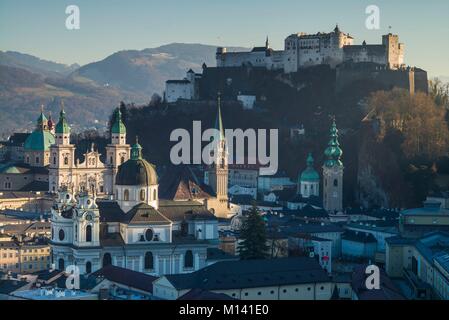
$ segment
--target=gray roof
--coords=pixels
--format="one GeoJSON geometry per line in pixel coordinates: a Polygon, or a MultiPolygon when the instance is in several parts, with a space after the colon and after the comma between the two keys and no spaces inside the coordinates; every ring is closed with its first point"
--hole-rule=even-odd
{"type": "Polygon", "coordinates": [[[174,287],[180,290],[196,288],[207,290],[219,290],[249,288],[286,285],[331,282],[330,278],[315,259],[304,257],[286,258],[259,260],[250,260],[228,261],[218,262],[212,265],[188,274],[167,275],[166,277],[174,287]]]}

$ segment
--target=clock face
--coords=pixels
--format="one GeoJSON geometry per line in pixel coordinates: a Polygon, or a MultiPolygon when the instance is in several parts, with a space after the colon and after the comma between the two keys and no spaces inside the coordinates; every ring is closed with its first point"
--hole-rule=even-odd
{"type": "Polygon", "coordinates": [[[88,221],[92,221],[93,217],[92,219],[92,215],[88,214],[87,216],[86,214],[86,220],[88,221]]]}

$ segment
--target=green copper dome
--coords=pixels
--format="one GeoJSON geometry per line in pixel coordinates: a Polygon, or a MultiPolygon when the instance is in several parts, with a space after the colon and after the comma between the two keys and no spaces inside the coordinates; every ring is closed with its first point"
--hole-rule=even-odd
{"type": "Polygon", "coordinates": [[[70,128],[68,123],[66,119],[64,110],[63,109],[60,111],[60,115],[59,120],[55,128],[55,133],[62,134],[69,134],[70,132],[70,128]]]}
{"type": "Polygon", "coordinates": [[[307,168],[301,173],[299,178],[299,182],[306,181],[310,182],[319,181],[319,176],[318,172],[314,169],[314,160],[311,153],[309,153],[307,159],[307,168]]]}
{"type": "Polygon", "coordinates": [[[24,146],[25,151],[26,150],[41,151],[45,151],[49,150],[50,146],[54,144],[55,144],[55,139],[52,133],[47,130],[37,129],[26,139],[24,146]]]}
{"type": "Polygon", "coordinates": [[[341,161],[341,157],[343,153],[342,149],[340,147],[338,140],[338,130],[336,126],[335,120],[334,120],[330,130],[330,139],[327,147],[324,152],[326,159],[324,164],[328,167],[338,166],[342,166],[343,164],[341,161]]]}
{"type": "Polygon", "coordinates": [[[114,121],[111,127],[111,133],[116,134],[125,134],[126,132],[126,128],[123,122],[122,123],[121,113],[119,108],[117,108],[114,113],[114,121]]]}
{"type": "Polygon", "coordinates": [[[158,185],[158,179],[156,171],[154,166],[142,158],[141,152],[142,148],[138,142],[136,141],[131,150],[131,158],[120,166],[116,178],[116,185],[143,186],[158,185]]]}
{"type": "Polygon", "coordinates": [[[48,130],[47,125],[47,119],[42,111],[37,121],[37,125],[34,131],[29,135],[24,144],[24,150],[41,151],[45,151],[49,150],[50,146],[55,143],[55,139],[52,133],[48,130]]]}

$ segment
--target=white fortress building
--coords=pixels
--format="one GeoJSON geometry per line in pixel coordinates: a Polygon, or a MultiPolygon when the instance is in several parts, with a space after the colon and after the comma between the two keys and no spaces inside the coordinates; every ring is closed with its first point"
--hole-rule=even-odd
{"type": "Polygon", "coordinates": [[[284,51],[276,51],[270,48],[267,38],[265,47],[256,47],[248,52],[228,52],[226,48],[222,47],[218,47],[216,57],[217,67],[236,67],[245,66],[264,67],[270,70],[282,70],[286,73],[296,72],[302,68],[324,64],[329,65],[333,68],[345,61],[362,62],[371,62],[384,65],[393,70],[403,67],[404,63],[404,45],[399,42],[399,37],[390,33],[382,37],[382,43],[371,45],[365,42],[361,45],[354,45],[354,38],[348,34],[341,31],[337,25],[333,31],[329,33],[320,33],[312,34],[298,33],[290,35],[284,40],[284,51]]]}

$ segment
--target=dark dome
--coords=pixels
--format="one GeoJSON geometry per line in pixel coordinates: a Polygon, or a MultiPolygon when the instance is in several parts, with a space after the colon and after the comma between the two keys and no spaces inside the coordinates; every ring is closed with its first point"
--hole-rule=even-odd
{"type": "Polygon", "coordinates": [[[118,172],[116,176],[116,185],[127,185],[142,186],[157,185],[158,181],[157,174],[153,166],[144,159],[134,160],[130,159],[119,167],[118,172]]]}
{"type": "Polygon", "coordinates": [[[116,177],[116,185],[144,186],[154,185],[158,185],[158,179],[156,171],[154,166],[141,157],[141,147],[137,142],[132,148],[131,153],[131,159],[122,164],[119,168],[116,177]]]}

